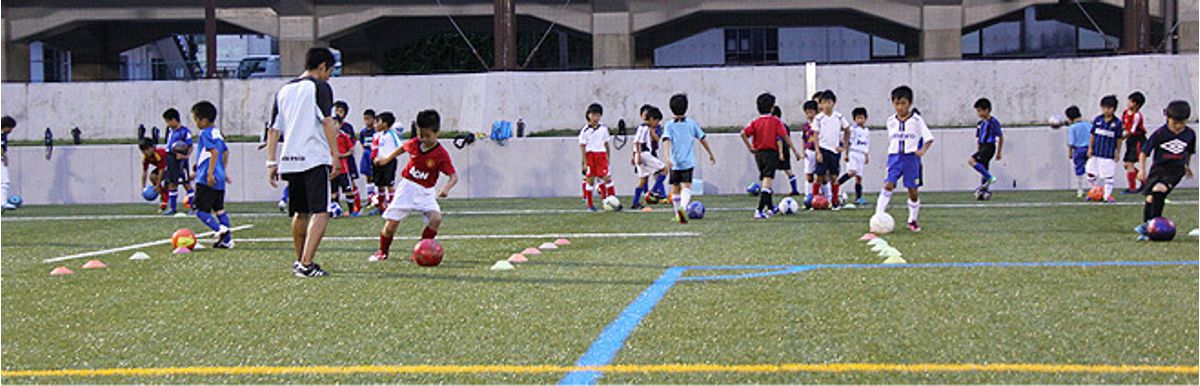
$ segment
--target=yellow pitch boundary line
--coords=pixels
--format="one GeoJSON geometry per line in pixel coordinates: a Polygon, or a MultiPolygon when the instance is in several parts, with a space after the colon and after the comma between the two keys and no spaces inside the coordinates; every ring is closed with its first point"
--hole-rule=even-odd
{"type": "Polygon", "coordinates": [[[221,375],[348,374],[480,374],[493,373],[538,374],[565,373],[580,371],[597,371],[605,373],[799,373],[911,372],[916,373],[967,372],[1068,373],[1158,373],[1200,375],[1200,366],[1140,365],[1029,364],[1018,363],[1008,364],[949,364],[927,363],[907,364],[889,363],[830,363],[826,364],[755,364],[732,365],[704,364],[614,365],[596,366],[522,365],[375,365],[353,366],[251,366],[205,367],[129,368],[38,370],[12,370],[0,371],[0,377],[130,376],[221,375]]]}

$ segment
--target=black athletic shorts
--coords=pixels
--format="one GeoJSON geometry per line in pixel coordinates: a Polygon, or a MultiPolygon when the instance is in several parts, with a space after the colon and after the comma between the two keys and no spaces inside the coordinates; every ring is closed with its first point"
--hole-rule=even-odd
{"type": "Polygon", "coordinates": [[[387,164],[381,165],[376,164],[373,168],[374,176],[374,184],[378,187],[388,187],[393,186],[396,175],[396,170],[398,161],[394,159],[387,164]]]}
{"type": "Polygon", "coordinates": [[[1167,186],[1167,193],[1170,193],[1180,182],[1185,175],[1185,170],[1182,168],[1156,168],[1152,167],[1147,176],[1147,180],[1143,184],[1142,193],[1146,195],[1151,195],[1154,185],[1161,184],[1167,186]]]}
{"type": "Polygon", "coordinates": [[[349,174],[345,172],[343,172],[334,177],[331,185],[331,189],[335,190],[340,189],[344,191],[350,191],[352,186],[351,185],[351,180],[349,174]]]}
{"type": "Polygon", "coordinates": [[[791,171],[790,150],[785,142],[782,144],[781,150],[784,156],[783,155],[782,159],[777,158],[776,170],[786,170],[791,171]]]}
{"type": "Polygon", "coordinates": [[[822,162],[817,162],[814,175],[831,175],[836,178],[840,173],[841,154],[833,151],[822,148],[819,148],[822,158],[822,162]]]}
{"type": "Polygon", "coordinates": [[[980,143],[976,152],[971,156],[977,163],[982,164],[985,168],[989,168],[990,161],[994,158],[996,147],[996,143],[980,143]]]}
{"type": "Polygon", "coordinates": [[[693,177],[693,168],[682,170],[670,170],[668,183],[673,185],[675,184],[688,183],[692,183],[693,177]]]}
{"type": "Polygon", "coordinates": [[[169,184],[184,184],[189,182],[190,180],[188,173],[188,160],[177,160],[172,156],[168,156],[166,176],[165,181],[169,184]]]}
{"type": "Polygon", "coordinates": [[[1136,163],[1139,162],[1139,155],[1146,141],[1146,137],[1143,135],[1141,136],[1132,136],[1126,139],[1124,144],[1125,146],[1125,153],[1123,159],[1124,162],[1136,163]]]}
{"type": "Polygon", "coordinates": [[[328,211],[330,200],[330,181],[329,177],[330,169],[329,165],[320,165],[301,172],[283,174],[282,178],[288,182],[287,188],[289,196],[288,204],[289,216],[297,213],[310,214],[324,213],[328,211]]]}
{"type": "Polygon", "coordinates": [[[191,204],[194,209],[201,212],[213,213],[224,210],[225,190],[217,190],[203,184],[196,184],[195,189],[195,193],[191,204]]]}
{"type": "Polygon", "coordinates": [[[760,173],[759,178],[774,178],[779,162],[779,157],[778,150],[772,149],[763,149],[755,151],[755,159],[757,167],[760,173]]]}

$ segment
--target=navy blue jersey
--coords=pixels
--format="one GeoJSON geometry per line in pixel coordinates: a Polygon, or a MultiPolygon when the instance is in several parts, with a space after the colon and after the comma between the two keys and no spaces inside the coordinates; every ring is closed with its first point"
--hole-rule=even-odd
{"type": "Polygon", "coordinates": [[[1094,119],[1091,132],[1092,136],[1092,153],[1094,157],[1109,159],[1116,159],[1117,149],[1122,132],[1122,124],[1120,119],[1115,117],[1110,121],[1105,121],[1103,114],[1094,119]]]}
{"type": "Polygon", "coordinates": [[[366,127],[360,131],[358,135],[358,139],[361,145],[365,152],[370,152],[372,148],[373,138],[376,130],[370,127],[366,127]]]}
{"type": "Polygon", "coordinates": [[[1173,132],[1164,124],[1152,134],[1142,148],[1142,152],[1149,156],[1153,152],[1153,169],[1163,168],[1170,170],[1183,171],[1188,163],[1190,156],[1196,152],[1196,134],[1189,126],[1179,133],[1173,132]]]}
{"type": "Polygon", "coordinates": [[[998,138],[1002,136],[1001,125],[999,121],[994,117],[989,117],[988,119],[979,121],[976,134],[979,144],[987,144],[996,143],[998,138]]]}

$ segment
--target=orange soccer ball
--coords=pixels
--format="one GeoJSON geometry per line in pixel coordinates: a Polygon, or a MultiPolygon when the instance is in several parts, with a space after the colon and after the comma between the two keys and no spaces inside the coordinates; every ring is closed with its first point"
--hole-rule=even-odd
{"type": "Polygon", "coordinates": [[[1088,201],[1102,201],[1104,198],[1104,193],[1103,188],[1099,186],[1095,186],[1088,191],[1087,195],[1088,201]]]}
{"type": "Polygon", "coordinates": [[[196,236],[194,232],[187,228],[183,228],[176,231],[172,236],[171,241],[173,248],[177,249],[180,248],[186,248],[190,250],[194,249],[196,242],[196,236]]]}

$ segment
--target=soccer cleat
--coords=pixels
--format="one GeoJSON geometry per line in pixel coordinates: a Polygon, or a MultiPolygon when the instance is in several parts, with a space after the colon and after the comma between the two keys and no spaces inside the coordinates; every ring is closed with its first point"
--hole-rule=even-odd
{"type": "Polygon", "coordinates": [[[791,197],[792,196],[797,196],[801,194],[797,191],[791,191],[787,196],[791,197]]]}
{"type": "Polygon", "coordinates": [[[918,224],[916,221],[909,221],[908,226],[909,230],[913,232],[920,232],[922,229],[918,224]]]}
{"type": "Polygon", "coordinates": [[[177,214],[177,211],[171,210],[166,210],[161,213],[161,215],[166,216],[173,216],[177,214]]]}
{"type": "Polygon", "coordinates": [[[212,247],[215,249],[232,249],[234,246],[234,242],[231,238],[229,241],[219,240],[214,243],[212,247]]]}
{"type": "Polygon", "coordinates": [[[286,212],[288,207],[288,205],[287,201],[285,201],[281,200],[277,202],[277,207],[280,212],[286,212]]]}
{"type": "Polygon", "coordinates": [[[1137,235],[1136,241],[1147,241],[1149,240],[1148,236],[1144,235],[1139,235],[1138,237],[1137,235]]]}
{"type": "Polygon", "coordinates": [[[1108,203],[1116,203],[1115,198],[1114,198],[1110,196],[1103,200],[1103,202],[1108,203]]]}
{"type": "Polygon", "coordinates": [[[327,272],[322,270],[318,264],[314,263],[309,266],[304,266],[298,262],[295,263],[293,268],[295,276],[305,278],[328,276],[327,272]]]}
{"type": "Polygon", "coordinates": [[[388,255],[383,253],[382,251],[376,251],[375,253],[371,255],[368,259],[369,262],[373,262],[384,261],[388,259],[388,255]]]}
{"type": "Polygon", "coordinates": [[[999,180],[994,176],[992,176],[986,181],[985,186],[985,187],[989,187],[997,182],[999,180]]]}
{"type": "Polygon", "coordinates": [[[755,210],[754,217],[752,218],[757,219],[765,219],[762,212],[761,211],[755,210]]]}
{"type": "Polygon", "coordinates": [[[864,198],[860,197],[861,198],[856,199],[855,204],[862,206],[868,205],[868,203],[864,198]]]}
{"type": "Polygon", "coordinates": [[[1076,197],[1078,198],[1082,198],[1084,195],[1084,191],[1081,189],[1077,189],[1076,193],[1076,197]]]}
{"type": "Polygon", "coordinates": [[[686,224],[688,223],[688,219],[684,210],[682,209],[677,209],[676,212],[676,218],[680,224],[686,224]]]}
{"type": "Polygon", "coordinates": [[[588,212],[596,212],[599,210],[593,206],[588,206],[587,209],[588,212]]]}
{"type": "Polygon", "coordinates": [[[640,204],[633,204],[630,209],[633,210],[639,210],[643,209],[643,206],[640,204]]]}
{"type": "Polygon", "coordinates": [[[1136,233],[1143,236],[1147,235],[1147,228],[1145,223],[1142,223],[1135,227],[1134,230],[1136,233]]]}

